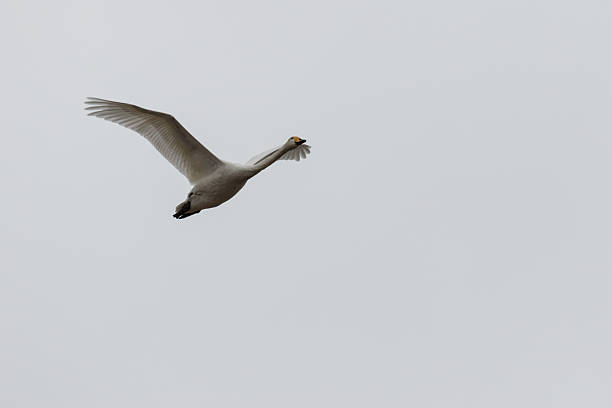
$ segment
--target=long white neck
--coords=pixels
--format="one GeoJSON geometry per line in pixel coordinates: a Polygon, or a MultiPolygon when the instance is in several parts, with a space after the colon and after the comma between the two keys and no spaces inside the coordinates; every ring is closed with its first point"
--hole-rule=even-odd
{"type": "Polygon", "coordinates": [[[263,170],[279,159],[281,156],[294,147],[286,143],[277,149],[261,159],[255,164],[253,166],[256,172],[257,173],[263,170]]]}

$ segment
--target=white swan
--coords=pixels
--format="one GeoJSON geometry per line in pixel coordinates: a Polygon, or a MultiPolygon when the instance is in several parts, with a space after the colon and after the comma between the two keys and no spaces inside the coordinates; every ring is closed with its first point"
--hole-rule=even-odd
{"type": "Polygon", "coordinates": [[[99,117],[119,124],[135,131],[144,137],[172,164],[186,177],[193,186],[185,201],[177,205],[174,217],[180,219],[193,215],[204,209],[215,207],[225,202],[235,195],[246,183],[249,179],[278,160],[299,160],[306,157],[310,152],[310,146],[304,144],[305,140],[295,136],[289,138],[283,145],[262,153],[252,158],[244,164],[230,163],[219,159],[201,144],[171,115],[142,108],[134,105],[95,98],[87,98],[85,109],[91,111],[88,115],[99,117]]]}

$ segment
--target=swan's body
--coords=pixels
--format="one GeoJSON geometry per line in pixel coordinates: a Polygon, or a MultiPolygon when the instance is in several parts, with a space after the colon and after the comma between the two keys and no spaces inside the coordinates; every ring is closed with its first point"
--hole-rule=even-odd
{"type": "Polygon", "coordinates": [[[295,136],[290,138],[283,145],[257,155],[244,164],[230,163],[219,159],[201,144],[172,116],[164,113],[152,111],[133,105],[88,97],[86,110],[92,110],[89,114],[117,123],[135,131],[144,137],[172,164],[189,180],[193,187],[186,200],[178,205],[174,217],[181,219],[197,213],[204,209],[215,207],[225,202],[238,193],[248,180],[276,161],[286,159],[298,161],[310,153],[310,146],[304,144],[305,140],[295,136]]]}

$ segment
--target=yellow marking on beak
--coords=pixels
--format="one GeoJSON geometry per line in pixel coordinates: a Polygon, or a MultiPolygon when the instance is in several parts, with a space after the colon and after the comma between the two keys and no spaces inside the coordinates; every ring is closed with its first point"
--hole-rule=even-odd
{"type": "Polygon", "coordinates": [[[296,136],[292,137],[292,138],[295,143],[298,143],[300,140],[300,138],[296,136]]]}

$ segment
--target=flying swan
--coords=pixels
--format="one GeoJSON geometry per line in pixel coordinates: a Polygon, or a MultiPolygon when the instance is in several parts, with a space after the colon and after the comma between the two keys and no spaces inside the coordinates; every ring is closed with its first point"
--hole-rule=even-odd
{"type": "Polygon", "coordinates": [[[230,163],[218,158],[194,138],[174,117],[168,114],[149,110],[134,105],[89,97],[85,103],[90,116],[96,116],[113,122],[135,131],[145,138],[179,171],[186,177],[193,187],[184,202],[177,205],[174,218],[182,219],[198,213],[202,210],[218,206],[233,197],[246,183],[251,178],[278,160],[303,160],[310,152],[310,146],[303,144],[307,141],[294,135],[280,146],[256,155],[244,164],[230,163]]]}

